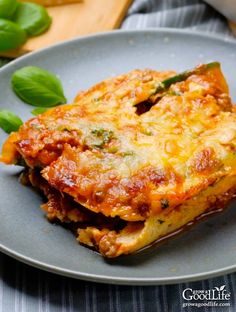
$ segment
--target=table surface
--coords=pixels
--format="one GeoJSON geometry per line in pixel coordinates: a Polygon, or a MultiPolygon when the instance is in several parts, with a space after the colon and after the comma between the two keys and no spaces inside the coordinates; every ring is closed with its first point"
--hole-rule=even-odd
{"type": "MultiPolygon", "coordinates": [[[[157,286],[120,286],[91,283],[59,276],[30,267],[0,253],[0,312],[51,312],[58,311],[115,312],[138,311],[143,312],[162,311],[166,312],[191,311],[236,311],[236,274],[231,274],[208,280],[175,285],[157,286]],[[196,290],[206,290],[224,286],[227,291],[231,292],[227,307],[183,307],[188,302],[181,296],[184,289],[189,288],[196,290]]],[[[213,9],[200,0],[135,0],[122,26],[125,29],[138,29],[150,27],[173,27],[220,34],[224,37],[232,35],[224,18],[213,9]]],[[[1,59],[0,66],[8,60],[1,59]]],[[[209,301],[198,301],[198,303],[206,303],[209,301]]]]}

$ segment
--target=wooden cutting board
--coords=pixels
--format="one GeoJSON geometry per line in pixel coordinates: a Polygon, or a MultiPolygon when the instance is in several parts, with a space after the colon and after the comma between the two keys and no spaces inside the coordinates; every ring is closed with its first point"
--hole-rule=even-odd
{"type": "Polygon", "coordinates": [[[17,50],[0,54],[4,56],[16,57],[26,53],[40,49],[59,42],[78,37],[78,36],[91,34],[99,32],[108,31],[119,27],[129,7],[133,0],[84,0],[83,3],[70,4],[58,6],[50,7],[47,8],[49,13],[53,20],[52,25],[48,32],[40,36],[29,39],[24,46],[17,50]]]}
{"type": "Polygon", "coordinates": [[[228,22],[230,27],[234,35],[236,36],[236,23],[229,21],[228,22]]]}

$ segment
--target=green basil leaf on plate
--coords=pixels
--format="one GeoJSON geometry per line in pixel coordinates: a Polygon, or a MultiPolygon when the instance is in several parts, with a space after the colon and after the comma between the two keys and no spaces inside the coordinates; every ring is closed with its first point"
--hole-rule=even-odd
{"type": "Polygon", "coordinates": [[[23,44],[24,44],[27,38],[25,31],[17,24],[11,21],[9,21],[4,19],[0,19],[0,51],[4,51],[13,49],[17,48],[23,44]]]}
{"type": "Polygon", "coordinates": [[[16,9],[18,4],[17,0],[0,0],[0,18],[8,19],[12,19],[11,18],[16,9]]]}
{"type": "Polygon", "coordinates": [[[21,119],[18,116],[11,112],[7,110],[0,110],[0,128],[2,128],[6,133],[10,133],[14,131],[17,131],[19,128],[23,123],[21,119]]]}
{"type": "Polygon", "coordinates": [[[24,29],[29,36],[35,36],[39,35],[44,32],[50,27],[52,20],[47,11],[43,6],[34,3],[22,2],[24,3],[19,3],[19,4],[13,17],[14,22],[15,22],[20,25],[22,29],[24,29]]]}
{"type": "Polygon", "coordinates": [[[15,72],[12,77],[12,87],[17,96],[22,99],[26,103],[34,106],[41,107],[51,107],[62,104],[66,104],[66,99],[63,92],[63,88],[61,83],[59,79],[52,73],[46,70],[33,66],[28,66],[20,69],[15,72]]]}
{"type": "Polygon", "coordinates": [[[41,114],[47,111],[48,109],[44,107],[37,107],[39,108],[35,108],[35,109],[31,111],[32,114],[36,116],[41,114]]]}

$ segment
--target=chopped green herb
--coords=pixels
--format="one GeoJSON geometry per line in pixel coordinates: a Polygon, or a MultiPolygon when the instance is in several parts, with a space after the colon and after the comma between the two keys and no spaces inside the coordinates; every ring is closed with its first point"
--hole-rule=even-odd
{"type": "Polygon", "coordinates": [[[151,136],[154,134],[148,129],[144,129],[143,134],[148,135],[146,136],[151,136]]]}
{"type": "Polygon", "coordinates": [[[109,143],[112,138],[114,137],[113,135],[113,131],[101,128],[99,129],[93,129],[91,132],[91,133],[95,138],[94,142],[91,144],[95,147],[97,147],[102,148],[105,144],[109,143]]]}
{"type": "Polygon", "coordinates": [[[168,95],[175,96],[181,96],[181,93],[173,90],[169,90],[168,93],[168,95]]]}
{"type": "Polygon", "coordinates": [[[94,97],[93,100],[95,102],[99,102],[100,101],[100,97],[94,97]]]}
{"type": "Polygon", "coordinates": [[[10,133],[18,130],[19,128],[23,123],[21,119],[18,116],[11,112],[6,110],[1,110],[0,113],[0,128],[2,128],[5,132],[9,134],[10,133]]]}
{"type": "Polygon", "coordinates": [[[168,208],[169,207],[169,203],[168,199],[161,199],[161,208],[164,209],[168,208]]]}
{"type": "Polygon", "coordinates": [[[189,77],[192,75],[199,75],[204,73],[213,68],[215,68],[220,67],[220,63],[216,62],[210,62],[212,63],[204,64],[200,65],[190,70],[187,70],[183,72],[171,77],[166,79],[161,82],[158,83],[155,89],[154,88],[151,97],[156,95],[160,98],[167,93],[172,84],[174,84],[178,82],[184,81],[189,77]],[[159,94],[160,92],[160,96],[159,94]]]}
{"type": "Polygon", "coordinates": [[[128,156],[132,156],[136,154],[132,151],[125,151],[127,152],[123,152],[122,151],[121,156],[125,156],[123,157],[128,156]]]}
{"type": "Polygon", "coordinates": [[[107,151],[109,153],[110,153],[114,154],[118,152],[118,147],[116,146],[112,146],[108,148],[107,151]]]}
{"type": "Polygon", "coordinates": [[[36,129],[38,130],[42,129],[42,125],[38,124],[32,124],[31,126],[36,129]]]}
{"type": "Polygon", "coordinates": [[[155,89],[155,93],[157,93],[165,91],[173,84],[179,82],[184,81],[189,77],[193,75],[197,75],[202,74],[213,68],[220,67],[220,63],[216,62],[210,62],[212,63],[204,64],[200,65],[194,68],[195,69],[188,70],[166,79],[158,84],[157,88],[155,89]]]}

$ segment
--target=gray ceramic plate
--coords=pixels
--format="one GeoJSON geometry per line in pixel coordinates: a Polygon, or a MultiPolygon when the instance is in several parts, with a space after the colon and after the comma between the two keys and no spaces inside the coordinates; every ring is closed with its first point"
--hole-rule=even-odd
{"type": "MultiPolygon", "coordinates": [[[[1,251],[30,265],[56,273],[77,278],[100,282],[143,285],[152,284],[174,283],[184,281],[201,279],[234,271],[236,267],[236,207],[232,207],[224,213],[198,225],[188,232],[159,247],[154,246],[134,255],[124,257],[114,260],[106,261],[98,254],[77,244],[72,234],[68,231],[59,226],[52,225],[48,223],[39,207],[42,201],[39,195],[30,189],[19,184],[17,180],[17,174],[20,168],[0,166],[0,235],[1,251]]],[[[0,107],[10,109],[18,114],[25,120],[31,116],[29,111],[33,108],[23,103],[11,92],[10,81],[12,73],[17,69],[26,65],[35,65],[51,70],[61,78],[69,101],[73,99],[78,90],[85,89],[98,82],[110,76],[126,72],[135,68],[173,69],[180,70],[192,67],[201,62],[208,62],[214,59],[222,62],[223,70],[231,88],[232,97],[236,101],[236,43],[232,41],[224,41],[219,38],[172,30],[150,30],[144,31],[115,32],[88,37],[64,43],[18,59],[0,70],[0,107]]],[[[1,132],[0,144],[7,136],[1,132]]]]}

